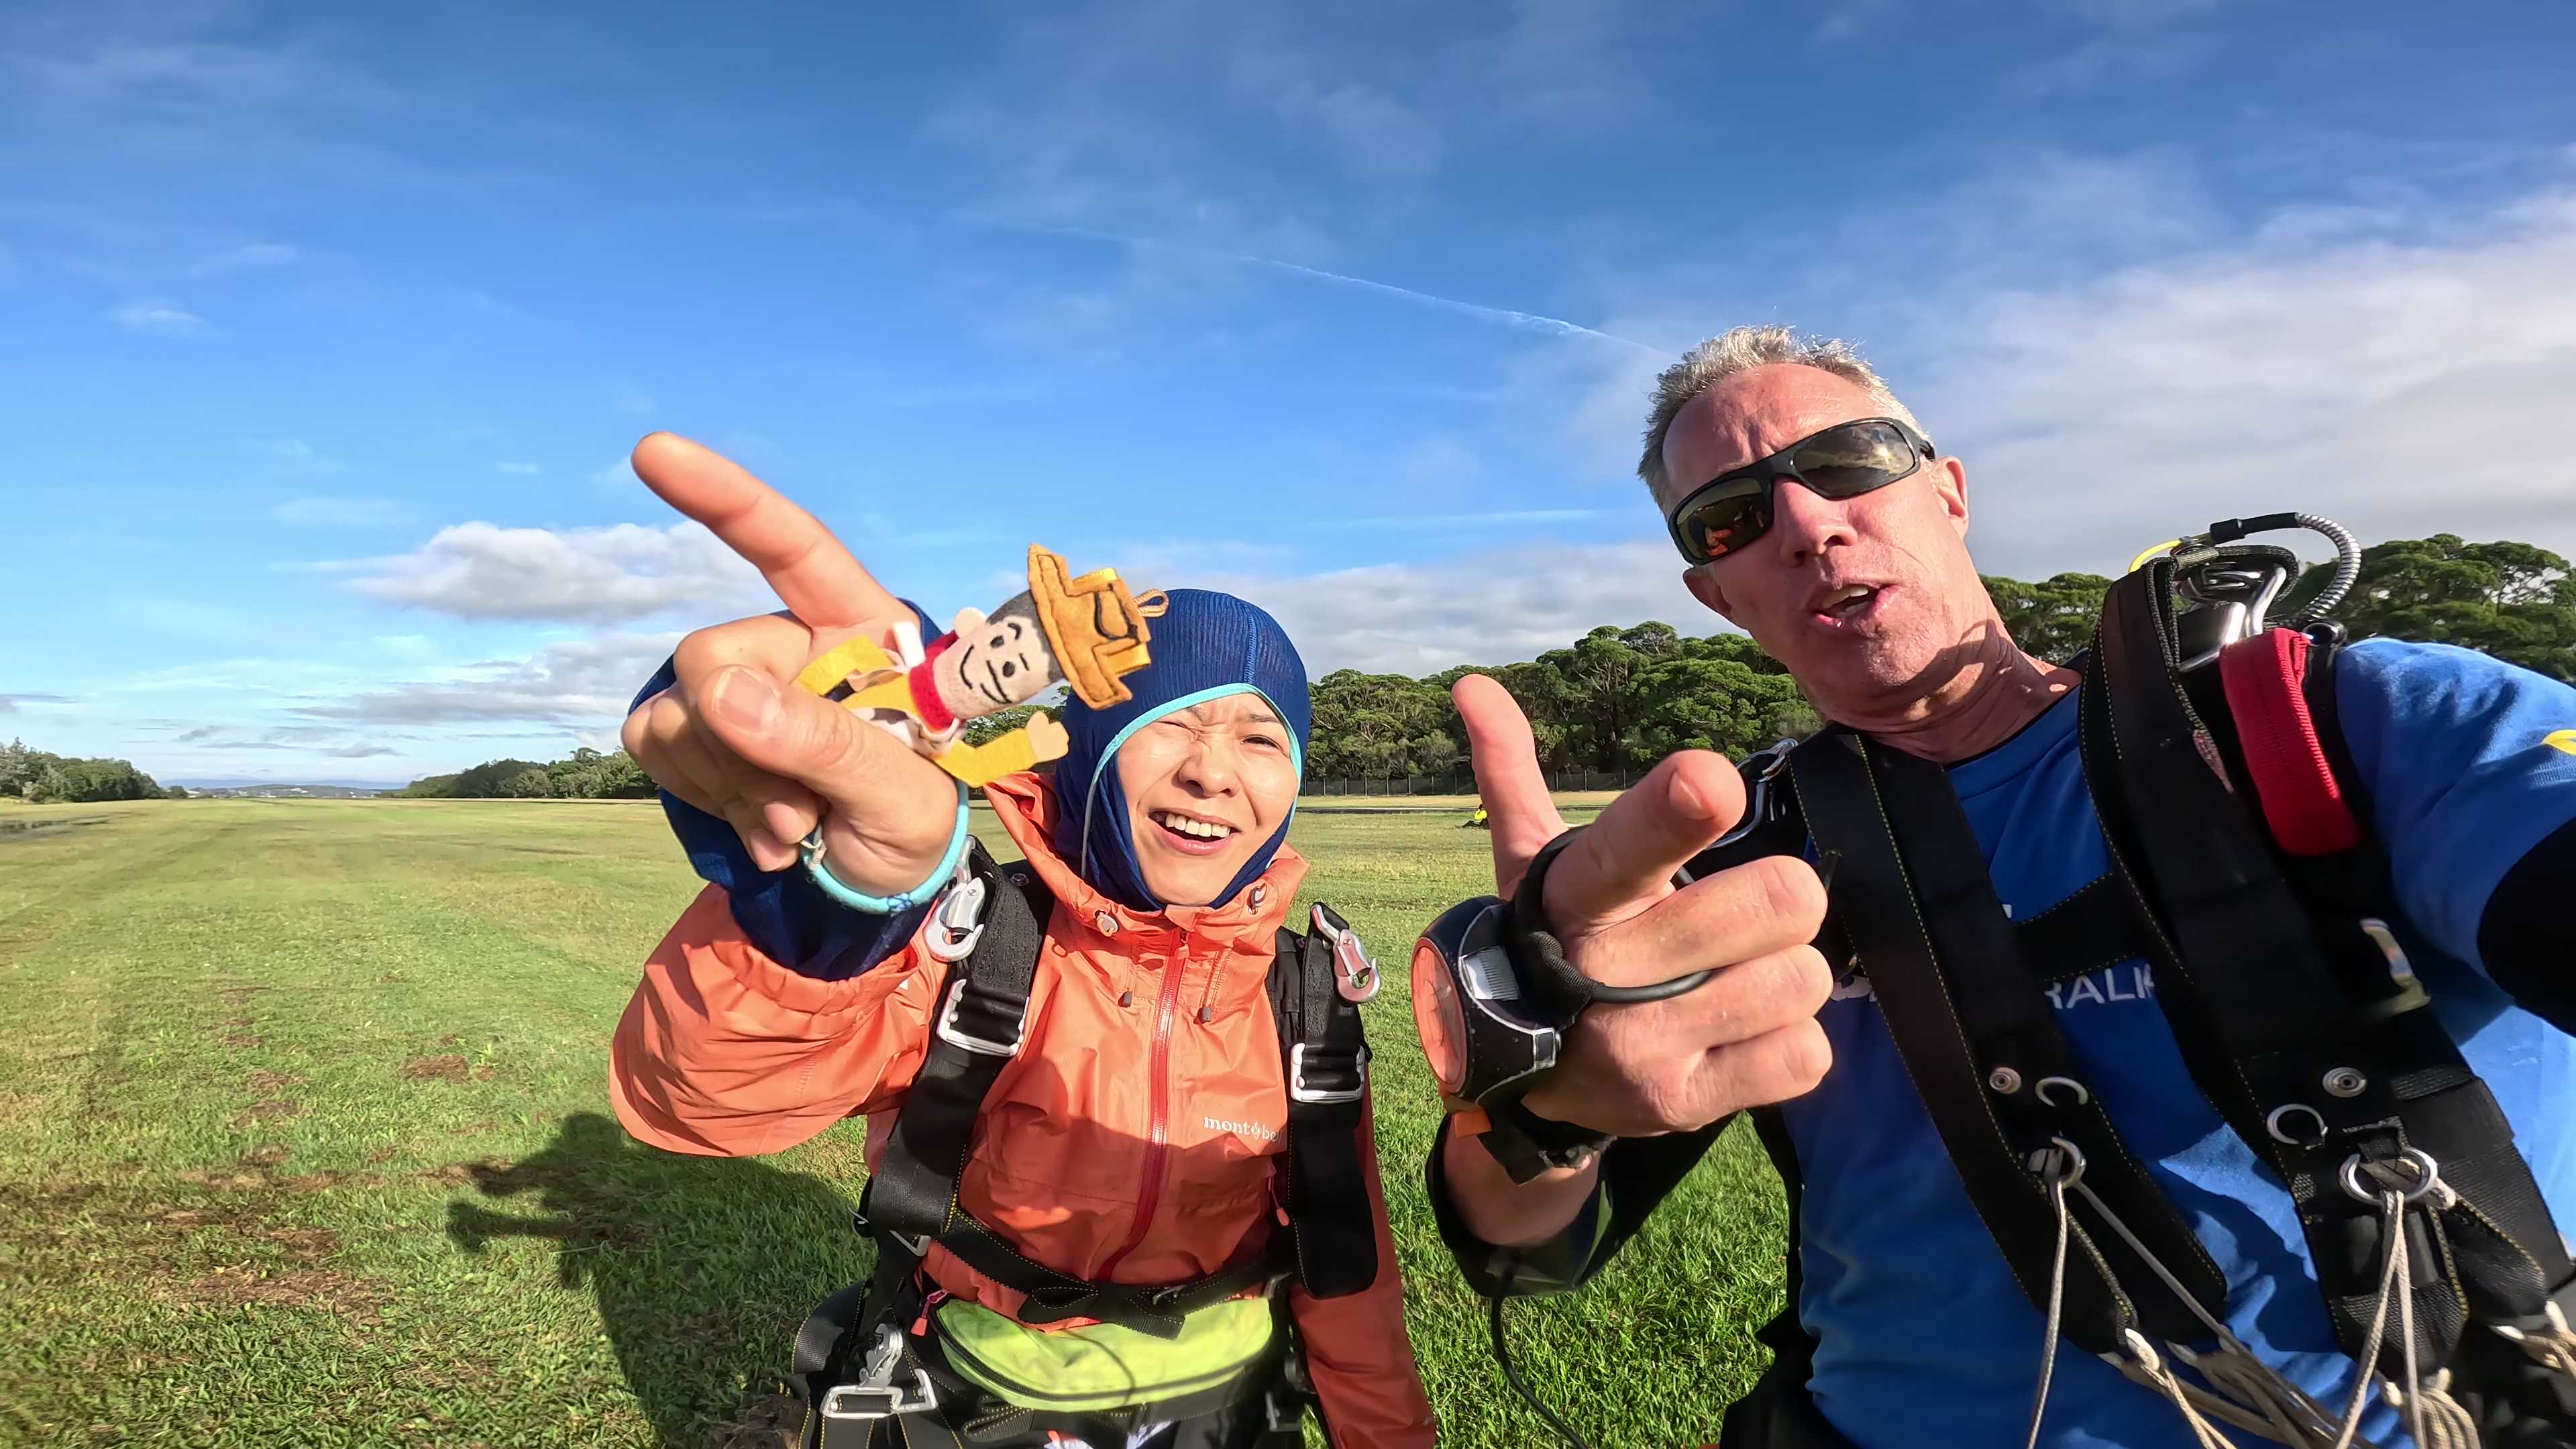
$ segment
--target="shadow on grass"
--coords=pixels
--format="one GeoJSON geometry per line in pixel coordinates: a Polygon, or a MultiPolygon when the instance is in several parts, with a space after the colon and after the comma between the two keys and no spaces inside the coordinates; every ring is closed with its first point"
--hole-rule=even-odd
{"type": "Polygon", "coordinates": [[[666,1447],[686,1449],[778,1443],[766,1430],[780,1407],[774,1396],[788,1365],[795,1328],[820,1299],[866,1274],[872,1253],[850,1226],[851,1204],[831,1184],[750,1159],[691,1157],[644,1147],[606,1116],[580,1113],[545,1149],[514,1164],[474,1163],[466,1170],[487,1199],[528,1199],[536,1214],[501,1213],[468,1201],[450,1204],[448,1235],[464,1253],[481,1254],[494,1237],[533,1237],[556,1243],[559,1282],[590,1290],[629,1389],[666,1447]]]}

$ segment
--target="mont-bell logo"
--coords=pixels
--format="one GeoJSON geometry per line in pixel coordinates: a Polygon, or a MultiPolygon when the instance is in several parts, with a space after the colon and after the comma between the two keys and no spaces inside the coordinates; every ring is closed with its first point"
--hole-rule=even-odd
{"type": "Polygon", "coordinates": [[[1246,1138],[1265,1142],[1275,1140],[1278,1135],[1273,1128],[1257,1122],[1220,1119],[1212,1116],[1203,1116],[1203,1127],[1212,1132],[1227,1132],[1246,1138]]]}

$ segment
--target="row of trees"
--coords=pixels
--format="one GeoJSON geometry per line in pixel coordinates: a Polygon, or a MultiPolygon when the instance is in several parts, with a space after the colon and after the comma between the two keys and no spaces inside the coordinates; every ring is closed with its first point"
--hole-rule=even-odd
{"type": "MultiPolygon", "coordinates": [[[[1546,768],[1631,771],[1681,748],[1711,748],[1736,756],[1816,729],[1817,716],[1786,673],[1742,636],[1687,637],[1661,622],[1597,627],[1578,642],[1532,661],[1484,669],[1462,666],[1424,678],[1341,670],[1316,682],[1309,777],[1447,775],[1465,767],[1467,741],[1447,689],[1462,674],[1484,672],[1506,684],[1528,715],[1546,768]]],[[[2448,534],[2366,548],[2355,585],[2334,612],[2356,639],[2380,635],[2473,648],[2563,681],[2576,683],[2576,581],[2565,558],[2519,542],[2470,543],[2448,534]]],[[[2021,647],[2052,662],[2066,660],[2087,647],[2109,578],[2064,572],[2036,583],[1992,575],[1984,580],[2008,630],[2021,647]]],[[[2318,567],[2287,592],[2290,602],[2315,594],[2331,571],[2318,567]]]]}
{"type": "Polygon", "coordinates": [[[580,746],[569,758],[546,763],[512,759],[493,760],[457,773],[425,777],[389,794],[417,798],[649,798],[656,792],[651,781],[623,751],[608,753],[580,746]]]}
{"type": "Polygon", "coordinates": [[[19,739],[0,747],[0,797],[38,803],[83,802],[187,797],[186,789],[174,786],[165,791],[149,776],[124,759],[64,757],[28,747],[19,739]]]}

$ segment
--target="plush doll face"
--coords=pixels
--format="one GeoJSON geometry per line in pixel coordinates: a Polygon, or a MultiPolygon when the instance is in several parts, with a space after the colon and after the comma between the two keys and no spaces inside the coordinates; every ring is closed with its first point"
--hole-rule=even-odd
{"type": "Polygon", "coordinates": [[[1213,904],[1257,849],[1271,838],[1294,805],[1300,781],[1289,730],[1259,694],[1237,694],[1206,701],[1162,717],[1138,730],[1120,747],[1115,764],[1130,815],[1129,827],[1141,876],[1155,897],[1177,905],[1213,904]]]}
{"type": "Polygon", "coordinates": [[[988,618],[973,610],[962,611],[955,622],[953,643],[933,661],[932,670],[940,700],[960,719],[980,717],[1032,699],[1063,679],[1043,629],[1017,598],[988,618]]]}

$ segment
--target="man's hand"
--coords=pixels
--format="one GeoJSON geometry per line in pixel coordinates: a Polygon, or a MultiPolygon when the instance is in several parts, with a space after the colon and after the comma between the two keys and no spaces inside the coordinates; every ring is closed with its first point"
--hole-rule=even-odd
{"type": "MultiPolygon", "coordinates": [[[[1739,774],[1721,755],[1687,750],[1669,757],[1618,799],[1554,861],[1546,879],[1545,910],[1575,969],[1601,984],[1640,986],[1715,967],[1716,978],[1680,996],[1652,1003],[1593,1005],[1569,1032],[1558,1063],[1523,1099],[1539,1115],[1627,1138],[1698,1129],[1744,1107],[1784,1101],[1813,1089],[1830,1063],[1830,1048],[1815,1015],[1831,995],[1832,972],[1812,944],[1825,914],[1825,892],[1813,869],[1797,857],[1765,857],[1674,890],[1674,872],[1732,827],[1746,806],[1739,774]]],[[[1565,829],[1541,771],[1528,721],[1508,691],[1490,678],[1469,674],[1452,691],[1469,735],[1476,779],[1489,813],[1498,892],[1509,899],[1537,851],[1565,829]]]]}
{"type": "Polygon", "coordinates": [[[760,571],[785,606],[783,611],[696,631],[682,639],[675,653],[676,683],[637,706],[622,728],[623,745],[644,771],[672,795],[731,823],[757,866],[775,872],[797,862],[796,844],[821,821],[831,871],[842,882],[870,894],[890,895],[919,886],[941,861],[954,829],[957,796],[950,776],[890,735],[793,683],[805,665],[856,634],[880,639],[891,622],[913,617],[818,520],[718,453],[671,434],[655,433],[638,442],[631,459],[636,475],[673,508],[702,524],[760,571]]]}

